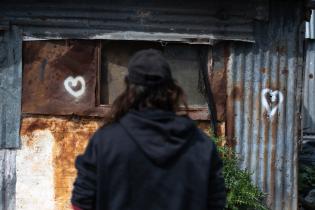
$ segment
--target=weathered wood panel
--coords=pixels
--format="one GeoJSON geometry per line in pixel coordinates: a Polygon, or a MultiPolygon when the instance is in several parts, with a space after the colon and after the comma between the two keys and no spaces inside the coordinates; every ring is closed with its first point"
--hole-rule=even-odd
{"type": "Polygon", "coordinates": [[[3,149],[1,150],[0,151],[0,210],[14,210],[15,208],[15,195],[16,173],[16,150],[13,150],[3,149]]]}
{"type": "Polygon", "coordinates": [[[21,67],[22,57],[21,53],[22,45],[21,47],[22,41],[20,32],[17,28],[13,27],[10,31],[2,32],[0,34],[0,123],[0,148],[15,148],[19,147],[19,137],[21,100],[22,69],[21,67]]]}

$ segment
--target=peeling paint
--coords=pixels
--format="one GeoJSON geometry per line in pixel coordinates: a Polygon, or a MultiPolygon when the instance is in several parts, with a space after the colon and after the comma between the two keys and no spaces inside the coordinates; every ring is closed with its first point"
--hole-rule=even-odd
{"type": "Polygon", "coordinates": [[[54,188],[53,175],[52,154],[51,149],[53,144],[54,138],[52,134],[49,130],[36,130],[29,136],[22,136],[22,146],[21,150],[18,150],[16,160],[17,175],[16,194],[16,210],[50,209],[54,209],[54,188]]]}
{"type": "Polygon", "coordinates": [[[88,140],[95,131],[102,123],[100,120],[76,120],[63,118],[47,117],[41,117],[37,118],[29,117],[22,120],[21,136],[22,140],[22,148],[18,151],[17,158],[17,209],[29,210],[38,209],[54,209],[61,210],[70,208],[70,200],[72,185],[76,175],[74,164],[75,157],[79,154],[83,152],[88,140]]]}

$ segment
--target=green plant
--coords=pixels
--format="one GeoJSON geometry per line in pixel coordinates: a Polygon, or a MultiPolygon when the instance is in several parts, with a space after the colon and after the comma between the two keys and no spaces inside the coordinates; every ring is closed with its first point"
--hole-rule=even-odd
{"type": "Polygon", "coordinates": [[[315,188],[315,167],[311,165],[310,166],[305,164],[300,164],[299,169],[298,180],[299,192],[303,194],[303,191],[309,189],[311,189],[315,188]]]}
{"type": "Polygon", "coordinates": [[[221,138],[214,138],[212,137],[215,142],[217,146],[218,151],[222,158],[224,165],[223,170],[223,174],[225,179],[225,183],[227,190],[227,210],[269,210],[263,203],[264,198],[265,194],[258,189],[252,182],[250,176],[251,174],[245,170],[241,170],[238,166],[238,160],[235,154],[232,149],[224,144],[225,141],[223,137],[221,138]]]}

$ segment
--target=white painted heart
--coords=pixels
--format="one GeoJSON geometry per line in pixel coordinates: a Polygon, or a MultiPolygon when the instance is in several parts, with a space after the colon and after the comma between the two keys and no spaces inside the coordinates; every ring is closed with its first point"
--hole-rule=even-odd
{"type": "Polygon", "coordinates": [[[283,101],[283,94],[279,91],[277,90],[273,91],[267,88],[268,89],[263,89],[261,95],[262,104],[265,108],[269,116],[269,117],[273,117],[274,115],[277,111],[278,109],[280,112],[280,108],[283,101]],[[271,107],[271,104],[269,104],[267,99],[266,96],[268,92],[270,99],[271,102],[279,102],[273,107],[271,107]]]}
{"type": "Polygon", "coordinates": [[[86,87],[85,81],[83,77],[82,76],[78,76],[74,78],[75,77],[70,76],[65,79],[64,84],[65,89],[73,96],[77,98],[83,95],[85,91],[86,87]],[[72,89],[78,85],[79,82],[81,84],[81,88],[78,90],[76,90],[72,89]]]}

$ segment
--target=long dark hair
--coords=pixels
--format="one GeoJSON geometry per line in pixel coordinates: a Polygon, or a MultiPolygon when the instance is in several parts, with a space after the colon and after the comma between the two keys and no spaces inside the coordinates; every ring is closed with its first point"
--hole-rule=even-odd
{"type": "MultiPolygon", "coordinates": [[[[177,112],[181,112],[181,106],[187,109],[188,105],[187,106],[186,96],[183,90],[177,83],[174,79],[170,81],[157,87],[153,87],[145,86],[134,84],[129,82],[127,76],[125,79],[125,89],[114,101],[111,107],[110,111],[107,115],[105,120],[105,124],[116,122],[122,117],[130,110],[140,110],[146,108],[154,108],[179,113],[177,112]]],[[[186,111],[184,114],[182,115],[187,115],[186,111]]]]}

